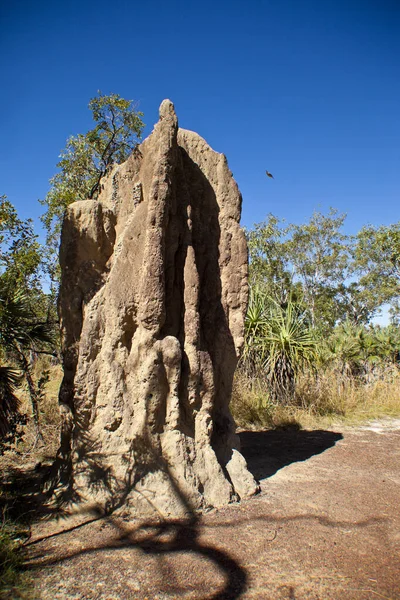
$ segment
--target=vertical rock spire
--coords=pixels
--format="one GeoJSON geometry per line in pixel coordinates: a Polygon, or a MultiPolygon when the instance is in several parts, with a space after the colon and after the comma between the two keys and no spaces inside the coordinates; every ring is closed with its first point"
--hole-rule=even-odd
{"type": "Polygon", "coordinates": [[[173,103],[165,99],[160,106],[160,119],[152,133],[124,164],[117,166],[102,182],[102,191],[97,201],[74,202],[68,209],[64,221],[60,257],[62,273],[60,299],[65,374],[59,397],[64,417],[59,461],[68,477],[65,483],[81,501],[94,501],[108,510],[118,509],[130,515],[147,515],[152,512],[178,516],[206,506],[220,506],[255,493],[258,488],[240,453],[229,406],[234,371],[243,342],[244,320],[247,301],[247,246],[240,225],[241,196],[223,155],[214,152],[198,134],[179,129],[173,103]]]}

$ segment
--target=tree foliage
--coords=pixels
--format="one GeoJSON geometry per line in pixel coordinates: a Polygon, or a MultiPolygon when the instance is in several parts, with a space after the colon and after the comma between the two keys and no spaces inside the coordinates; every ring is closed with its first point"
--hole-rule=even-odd
{"type": "Polygon", "coordinates": [[[293,288],[293,273],[290,268],[290,258],[287,246],[287,242],[288,228],[284,226],[284,222],[273,215],[269,214],[267,220],[259,224],[255,224],[253,229],[246,232],[250,258],[250,265],[249,278],[251,287],[256,286],[260,289],[265,289],[272,298],[281,303],[286,302],[293,288]]]}
{"type": "Polygon", "coordinates": [[[380,305],[387,303],[391,306],[391,310],[394,320],[398,320],[400,313],[399,305],[400,299],[400,221],[392,225],[375,227],[370,225],[363,227],[357,235],[354,251],[354,264],[353,269],[362,288],[362,297],[365,302],[374,302],[380,305]]]}
{"type": "Polygon", "coordinates": [[[125,161],[137,144],[142,132],[144,125],[141,119],[143,114],[135,109],[133,102],[122,98],[118,94],[104,95],[99,92],[97,97],[90,100],[89,105],[95,125],[91,130],[84,134],[79,134],[68,139],[65,149],[61,153],[57,166],[59,170],[50,181],[50,190],[42,203],[48,207],[42,219],[48,233],[48,242],[53,246],[57,245],[63,215],[66,207],[74,201],[91,199],[95,199],[98,195],[100,187],[100,181],[113,164],[125,161]]]}
{"type": "Polygon", "coordinates": [[[331,208],[328,216],[318,212],[314,212],[309,222],[302,225],[290,225],[289,230],[290,238],[287,243],[288,252],[296,279],[301,283],[305,302],[310,310],[312,325],[333,325],[338,316],[335,309],[335,299],[339,286],[343,286],[348,272],[348,265],[349,249],[347,245],[348,238],[341,231],[346,216],[331,208]]]}
{"type": "Polygon", "coordinates": [[[1,451],[6,447],[6,443],[14,440],[26,420],[19,412],[19,402],[16,392],[24,380],[27,384],[32,406],[34,421],[39,436],[38,388],[32,377],[30,357],[39,349],[53,350],[56,325],[55,319],[49,318],[52,304],[42,289],[43,265],[44,251],[38,241],[38,237],[34,232],[32,219],[20,219],[15,208],[5,196],[0,197],[0,433],[2,437],[1,451]]]}
{"type": "Polygon", "coordinates": [[[273,215],[247,232],[250,260],[250,279],[251,291],[246,323],[246,342],[242,365],[250,376],[262,377],[268,385],[270,398],[283,403],[294,398],[297,375],[304,369],[332,369],[341,377],[350,377],[365,382],[380,369],[397,369],[400,364],[400,328],[394,324],[382,329],[373,325],[370,321],[384,303],[390,303],[393,323],[400,317],[400,222],[389,226],[365,227],[354,237],[343,234],[345,216],[332,209],[327,215],[315,212],[307,223],[301,225],[284,223],[273,215]]]}
{"type": "Polygon", "coordinates": [[[312,365],[315,360],[317,351],[317,341],[311,325],[310,316],[308,311],[301,302],[294,301],[290,296],[285,304],[280,304],[273,298],[257,287],[251,288],[249,305],[245,323],[246,341],[243,361],[248,372],[257,375],[263,374],[268,384],[271,397],[276,401],[283,402],[289,401],[293,395],[296,377],[304,368],[312,365]]]}
{"type": "Polygon", "coordinates": [[[346,216],[332,209],[326,216],[316,211],[309,221],[303,224],[285,224],[272,214],[265,222],[257,224],[247,234],[250,258],[250,283],[263,289],[279,303],[285,303],[290,295],[292,299],[303,300],[309,309],[313,326],[328,334],[336,324],[347,321],[357,324],[367,324],[385,303],[390,303],[393,317],[399,316],[400,290],[400,223],[389,226],[365,227],[354,237],[346,235],[342,231],[346,216]]]}
{"type": "Polygon", "coordinates": [[[23,220],[19,218],[16,210],[4,194],[0,199],[0,276],[2,283],[10,288],[21,287],[38,290],[40,287],[41,265],[44,251],[38,241],[38,237],[34,232],[32,219],[23,220]]]}
{"type": "Polygon", "coordinates": [[[340,319],[338,298],[339,292],[343,293],[349,265],[349,255],[348,238],[341,231],[346,216],[332,209],[327,216],[315,211],[309,222],[302,225],[286,224],[270,213],[266,222],[255,225],[253,230],[247,232],[250,260],[250,282],[263,288],[280,304],[285,303],[289,297],[296,300],[305,302],[310,312],[312,325],[324,328],[333,326],[336,320],[340,319]]]}

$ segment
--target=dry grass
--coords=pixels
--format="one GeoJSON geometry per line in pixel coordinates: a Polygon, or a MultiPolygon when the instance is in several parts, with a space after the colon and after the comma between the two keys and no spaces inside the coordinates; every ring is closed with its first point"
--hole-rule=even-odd
{"type": "MultiPolygon", "coordinates": [[[[375,373],[369,377],[369,383],[362,383],[351,377],[341,375],[331,369],[317,374],[309,372],[301,376],[297,381],[295,398],[285,406],[272,402],[268,394],[267,386],[261,377],[250,378],[238,369],[235,377],[231,408],[235,420],[239,427],[254,428],[268,428],[301,427],[309,429],[327,427],[337,423],[357,424],[385,417],[400,417],[400,372],[398,368],[392,367],[375,373]]],[[[31,417],[28,422],[23,441],[18,444],[18,455],[7,452],[1,459],[1,467],[5,469],[15,463],[33,463],[49,461],[55,456],[59,442],[60,417],[58,403],[58,392],[62,377],[62,366],[52,366],[44,359],[37,361],[34,374],[37,380],[45,369],[50,369],[50,378],[45,389],[45,397],[40,404],[40,420],[44,443],[38,445],[31,417]]],[[[24,391],[21,395],[22,411],[31,416],[31,409],[28,394],[24,391]]]]}
{"type": "MultiPolygon", "coordinates": [[[[48,368],[50,372],[49,380],[45,387],[45,396],[40,405],[40,424],[41,430],[44,440],[44,444],[35,448],[36,437],[31,418],[27,428],[23,444],[25,450],[34,447],[36,458],[38,460],[45,460],[54,457],[58,448],[59,443],[60,415],[58,401],[58,395],[63,373],[60,365],[54,366],[49,366],[40,361],[35,366],[35,374],[38,379],[43,369],[48,368]]],[[[31,409],[28,396],[24,393],[23,400],[23,410],[31,417],[31,409]]]]}
{"type": "Polygon", "coordinates": [[[250,378],[240,371],[236,371],[231,404],[231,411],[236,422],[239,427],[243,427],[256,429],[261,428],[277,428],[298,426],[298,422],[296,416],[296,410],[292,407],[278,405],[273,403],[270,398],[265,383],[259,378],[250,378]]]}
{"type": "Polygon", "coordinates": [[[27,389],[23,388],[18,395],[21,401],[20,411],[28,416],[28,421],[24,431],[24,437],[14,449],[18,452],[6,452],[1,458],[0,463],[2,470],[17,464],[35,464],[39,462],[51,461],[55,456],[59,444],[60,416],[58,401],[58,392],[62,377],[62,369],[60,365],[52,366],[47,359],[39,359],[34,366],[33,374],[35,382],[41,377],[44,371],[48,369],[50,373],[50,378],[44,389],[45,395],[39,404],[40,416],[40,426],[43,437],[43,443],[38,443],[32,417],[32,409],[27,389]]]}
{"type": "Polygon", "coordinates": [[[27,538],[27,528],[9,519],[5,510],[0,513],[0,598],[6,600],[33,600],[36,596],[33,587],[33,581],[29,574],[24,570],[24,561],[22,541],[27,538]]]}
{"type": "Polygon", "coordinates": [[[261,378],[250,378],[239,371],[236,375],[231,408],[236,421],[240,427],[265,427],[269,428],[290,426],[296,424],[307,429],[325,427],[338,423],[356,424],[386,417],[400,417],[400,371],[395,367],[380,370],[369,377],[369,382],[361,382],[355,378],[339,374],[333,370],[327,370],[321,373],[307,373],[301,376],[296,383],[295,397],[284,406],[273,403],[269,397],[267,387],[261,378]]]}

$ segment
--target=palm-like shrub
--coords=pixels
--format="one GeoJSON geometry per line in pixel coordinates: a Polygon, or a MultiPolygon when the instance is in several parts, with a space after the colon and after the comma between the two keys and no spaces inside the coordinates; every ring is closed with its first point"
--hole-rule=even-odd
{"type": "Polygon", "coordinates": [[[400,329],[391,325],[383,329],[356,325],[350,322],[346,322],[335,328],[330,337],[321,344],[321,357],[323,365],[331,367],[342,376],[352,377],[361,380],[365,379],[369,381],[374,374],[378,374],[388,365],[398,365],[400,357],[400,329]]]}
{"type": "Polygon", "coordinates": [[[321,345],[321,350],[320,354],[322,363],[334,368],[337,372],[344,376],[353,376],[360,373],[365,356],[364,349],[364,328],[348,322],[337,327],[329,337],[321,345]]]}
{"type": "Polygon", "coordinates": [[[393,325],[375,331],[375,336],[379,354],[382,360],[388,363],[400,365],[400,328],[393,325]]]}
{"type": "Polygon", "coordinates": [[[269,347],[266,338],[266,332],[268,328],[268,318],[269,314],[270,298],[257,287],[251,287],[250,291],[248,308],[245,321],[245,346],[242,361],[247,372],[251,375],[255,375],[264,370],[266,362],[268,358],[269,347]]]}
{"type": "Polygon", "coordinates": [[[246,341],[243,361],[246,369],[252,373],[263,374],[266,378],[273,400],[281,402],[287,402],[293,397],[296,377],[306,367],[312,366],[317,356],[317,343],[312,329],[307,311],[301,303],[295,302],[289,297],[288,301],[282,305],[277,302],[258,288],[251,289],[248,312],[246,319],[246,341]]]}
{"type": "Polygon", "coordinates": [[[18,371],[8,366],[0,366],[0,434],[3,438],[9,433],[12,428],[13,417],[17,414],[20,403],[15,393],[15,392],[21,381],[18,371]]]}
{"type": "Polygon", "coordinates": [[[317,355],[317,345],[307,312],[304,307],[289,300],[286,306],[281,306],[275,302],[270,305],[267,335],[269,347],[269,355],[266,363],[269,382],[276,398],[282,400],[293,397],[296,376],[307,367],[312,368],[317,355]]]}
{"type": "Polygon", "coordinates": [[[28,296],[24,292],[17,290],[11,291],[0,282],[0,433],[3,437],[13,429],[13,424],[18,413],[19,402],[15,393],[24,377],[27,383],[32,404],[35,423],[38,430],[38,419],[37,392],[32,379],[30,366],[27,356],[27,352],[34,352],[44,344],[52,344],[51,326],[47,323],[38,321],[35,314],[30,305],[28,296]]]}

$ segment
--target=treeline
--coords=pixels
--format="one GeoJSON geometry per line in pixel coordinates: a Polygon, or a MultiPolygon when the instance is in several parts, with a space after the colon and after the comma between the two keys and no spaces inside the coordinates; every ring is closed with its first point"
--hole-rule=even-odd
{"type": "Polygon", "coordinates": [[[400,358],[400,222],[387,226],[365,226],[354,236],[346,235],[343,231],[345,216],[333,209],[326,215],[316,211],[304,225],[286,224],[273,215],[247,232],[250,260],[250,297],[246,323],[246,344],[240,367],[247,378],[247,387],[261,386],[268,402],[290,405],[312,404],[318,395],[318,407],[338,405],[322,395],[331,394],[321,381],[334,382],[335,393],[339,390],[339,396],[350,394],[349,387],[364,386],[386,377],[391,380],[399,374],[400,358]],[[388,312],[391,323],[384,327],[374,325],[373,320],[383,306],[388,312]]]}
{"type": "Polygon", "coordinates": [[[313,326],[325,332],[330,332],[335,325],[348,321],[354,324],[368,324],[384,304],[389,306],[392,323],[399,323],[400,313],[400,222],[387,226],[365,226],[354,236],[346,235],[343,231],[346,216],[331,208],[328,216],[316,211],[305,225],[287,224],[270,214],[266,222],[256,225],[247,233],[250,256],[250,286],[264,290],[282,306],[289,298],[306,306],[313,326]]]}

